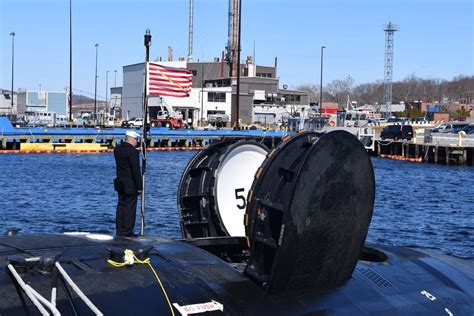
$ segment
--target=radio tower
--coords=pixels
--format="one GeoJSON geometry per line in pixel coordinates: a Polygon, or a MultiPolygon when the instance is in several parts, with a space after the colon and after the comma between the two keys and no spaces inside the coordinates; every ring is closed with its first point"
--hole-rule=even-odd
{"type": "Polygon", "coordinates": [[[399,26],[389,22],[389,24],[384,26],[385,38],[385,56],[384,79],[384,103],[389,114],[391,117],[392,93],[393,55],[394,32],[399,31],[399,26]]]}

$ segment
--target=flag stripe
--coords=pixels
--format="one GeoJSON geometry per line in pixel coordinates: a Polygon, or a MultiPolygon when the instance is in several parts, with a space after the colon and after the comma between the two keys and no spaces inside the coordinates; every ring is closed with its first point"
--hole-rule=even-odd
{"type": "Polygon", "coordinates": [[[187,79],[177,79],[173,78],[157,77],[152,79],[152,82],[169,82],[170,80],[170,79],[175,82],[177,82],[181,84],[191,84],[191,81],[187,79]]]}
{"type": "Polygon", "coordinates": [[[154,63],[149,63],[148,71],[149,75],[148,88],[149,86],[149,94],[154,95],[178,97],[188,97],[190,93],[192,85],[192,72],[185,68],[177,68],[164,66],[154,63]]]}
{"type": "Polygon", "coordinates": [[[192,78],[192,73],[190,76],[189,74],[177,73],[161,71],[150,70],[149,74],[156,76],[160,76],[164,77],[163,73],[167,74],[166,75],[166,76],[174,78],[192,78]]]}
{"type": "Polygon", "coordinates": [[[157,70],[169,72],[182,73],[187,73],[192,75],[192,73],[189,69],[185,68],[171,67],[169,67],[150,62],[149,64],[150,66],[150,70],[157,70]]]}
{"type": "Polygon", "coordinates": [[[184,98],[184,97],[188,97],[190,96],[186,93],[182,92],[171,92],[162,90],[156,91],[150,90],[150,95],[163,96],[181,97],[184,98]]]}
{"type": "Polygon", "coordinates": [[[162,86],[158,87],[150,86],[149,90],[151,91],[152,90],[156,91],[160,90],[167,91],[172,91],[188,93],[188,92],[189,91],[178,88],[169,86],[162,86]]]}

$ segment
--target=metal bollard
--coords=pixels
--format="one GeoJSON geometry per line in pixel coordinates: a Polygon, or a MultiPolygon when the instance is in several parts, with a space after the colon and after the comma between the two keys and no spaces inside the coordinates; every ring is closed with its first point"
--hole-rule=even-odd
{"type": "Polygon", "coordinates": [[[462,139],[465,135],[466,137],[466,132],[462,131],[461,131],[459,132],[458,133],[458,147],[462,147],[462,139]]]}

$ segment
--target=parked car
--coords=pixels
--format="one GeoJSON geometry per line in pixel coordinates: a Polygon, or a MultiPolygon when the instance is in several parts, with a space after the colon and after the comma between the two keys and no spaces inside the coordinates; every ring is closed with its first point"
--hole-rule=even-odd
{"type": "Polygon", "coordinates": [[[466,128],[470,125],[466,123],[443,123],[433,129],[432,132],[445,133],[456,133],[460,131],[464,128],[466,128]]]}
{"type": "Polygon", "coordinates": [[[432,131],[434,133],[444,133],[448,131],[446,130],[452,129],[452,124],[443,123],[433,128],[432,131]]]}
{"type": "Polygon", "coordinates": [[[426,123],[429,121],[424,117],[419,117],[415,118],[411,118],[410,120],[411,122],[420,123],[426,123]]]}
{"type": "Polygon", "coordinates": [[[460,132],[461,131],[463,131],[467,133],[472,130],[473,127],[468,124],[456,124],[453,126],[453,130],[452,133],[456,133],[456,134],[460,132]]]}
{"type": "Polygon", "coordinates": [[[122,127],[139,127],[143,126],[143,122],[142,118],[136,118],[134,117],[128,120],[124,120],[122,123],[122,127]]]}
{"type": "Polygon", "coordinates": [[[388,118],[387,122],[392,123],[401,122],[405,122],[409,121],[409,119],[404,117],[391,117],[389,118],[388,118]]]}
{"type": "Polygon", "coordinates": [[[381,134],[381,138],[382,140],[389,139],[396,139],[394,140],[402,139],[412,140],[414,134],[413,129],[413,127],[409,125],[388,125],[382,130],[381,134]]]}
{"type": "Polygon", "coordinates": [[[367,121],[370,123],[386,123],[388,120],[385,118],[371,118],[367,121]]]}

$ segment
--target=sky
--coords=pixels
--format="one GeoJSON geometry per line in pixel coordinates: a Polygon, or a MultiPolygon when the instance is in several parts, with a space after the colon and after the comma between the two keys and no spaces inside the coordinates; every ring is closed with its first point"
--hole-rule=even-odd
{"type": "MultiPolygon", "coordinates": [[[[277,56],[280,85],[287,84],[291,89],[303,84],[320,84],[320,46],[326,46],[324,53],[324,84],[350,75],[358,84],[383,80],[385,40],[384,25],[390,21],[401,28],[395,34],[394,43],[393,80],[397,81],[412,75],[424,78],[439,78],[449,80],[458,75],[474,75],[474,0],[242,0],[242,60],[253,54],[255,42],[255,59],[257,64],[272,66],[277,56]]],[[[98,98],[105,98],[107,70],[109,86],[122,86],[122,66],[144,61],[143,35],[148,28],[152,33],[151,59],[166,58],[168,45],[172,47],[174,59],[188,56],[188,0],[72,0],[73,50],[73,88],[75,93],[93,96],[94,86],[96,51],[95,44],[98,43],[98,98]]],[[[63,91],[69,84],[69,0],[0,0],[0,71],[0,88],[11,89],[12,53],[12,38],[9,34],[15,31],[14,44],[14,87],[33,90],[63,91]]],[[[228,0],[194,0],[194,38],[193,54],[194,60],[211,60],[222,55],[227,39],[228,0]]]]}

